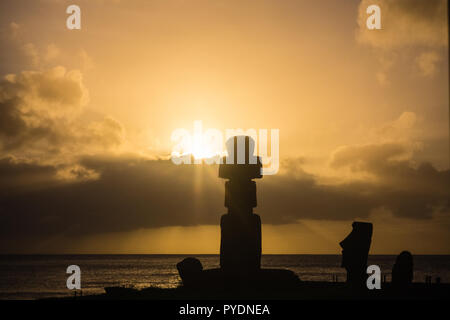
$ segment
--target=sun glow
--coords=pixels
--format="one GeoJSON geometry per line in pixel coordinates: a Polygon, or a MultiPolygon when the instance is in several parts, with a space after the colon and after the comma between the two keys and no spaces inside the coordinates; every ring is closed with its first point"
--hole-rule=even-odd
{"type": "Polygon", "coordinates": [[[226,156],[226,151],[224,151],[223,136],[219,130],[211,130],[202,131],[202,122],[198,120],[194,122],[194,131],[192,135],[188,130],[180,128],[173,131],[171,138],[173,142],[176,142],[176,146],[173,149],[172,156],[177,157],[191,155],[196,159],[204,159],[226,156]]]}
{"type": "Polygon", "coordinates": [[[215,150],[214,146],[202,143],[203,144],[196,145],[194,144],[191,149],[188,153],[192,154],[195,159],[202,159],[211,158],[222,155],[222,152],[215,150]]]}
{"type": "Polygon", "coordinates": [[[212,143],[206,143],[205,141],[201,141],[197,143],[195,141],[192,143],[181,143],[181,150],[172,152],[172,156],[176,157],[180,157],[188,155],[192,155],[196,159],[209,159],[217,157],[222,157],[227,155],[227,152],[222,150],[218,149],[216,145],[212,143]]]}

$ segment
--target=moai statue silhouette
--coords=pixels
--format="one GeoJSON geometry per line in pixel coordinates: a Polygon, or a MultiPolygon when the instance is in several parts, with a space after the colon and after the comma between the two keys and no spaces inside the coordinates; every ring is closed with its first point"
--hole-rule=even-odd
{"type": "Polygon", "coordinates": [[[392,285],[398,288],[406,288],[412,284],[413,278],[413,258],[412,254],[408,251],[402,251],[397,257],[394,265],[392,271],[392,285]]]}
{"type": "Polygon", "coordinates": [[[353,228],[351,232],[344,240],[339,243],[342,248],[342,266],[347,270],[347,283],[354,287],[365,287],[367,278],[367,263],[368,255],[371,243],[372,233],[373,228],[371,223],[359,222],[353,222],[352,227],[353,228]]]}
{"type": "Polygon", "coordinates": [[[261,251],[261,221],[259,216],[253,213],[253,208],[257,206],[256,195],[256,183],[252,179],[262,178],[261,171],[261,163],[260,158],[254,155],[255,142],[251,137],[245,136],[237,136],[229,139],[226,143],[228,153],[227,157],[223,158],[223,162],[219,168],[219,177],[227,180],[225,184],[225,205],[228,209],[228,213],[221,217],[221,232],[220,265],[223,271],[227,273],[244,275],[249,274],[260,269],[261,251]]]}

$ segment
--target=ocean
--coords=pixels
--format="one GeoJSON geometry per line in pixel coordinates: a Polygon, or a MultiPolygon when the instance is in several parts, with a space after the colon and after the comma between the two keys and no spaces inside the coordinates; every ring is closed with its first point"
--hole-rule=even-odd
{"type": "MultiPolygon", "coordinates": [[[[81,270],[81,287],[83,295],[104,293],[104,287],[111,286],[133,286],[138,289],[150,286],[169,288],[178,286],[180,281],[176,267],[176,263],[189,256],[195,256],[202,262],[204,269],[215,268],[219,267],[219,255],[214,255],[0,255],[0,299],[35,299],[47,297],[73,296],[73,292],[67,289],[66,284],[67,277],[66,270],[69,265],[78,265],[81,270]]],[[[341,255],[262,255],[262,267],[269,268],[287,268],[295,272],[301,280],[314,281],[332,281],[333,275],[337,275],[339,281],[345,281],[345,270],[340,267],[341,255]]],[[[419,255],[414,257],[414,282],[424,282],[426,276],[432,276],[434,282],[438,276],[445,283],[450,283],[450,255],[419,255]]],[[[371,255],[368,263],[378,265],[388,281],[390,281],[390,275],[395,259],[395,255],[371,255]]]]}

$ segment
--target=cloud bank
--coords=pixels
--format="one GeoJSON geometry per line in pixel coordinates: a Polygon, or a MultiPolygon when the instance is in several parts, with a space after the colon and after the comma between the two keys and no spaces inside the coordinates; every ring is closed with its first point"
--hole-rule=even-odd
{"type": "MultiPolygon", "coordinates": [[[[134,156],[122,157],[95,157],[84,157],[79,163],[84,170],[97,173],[97,177],[93,179],[62,182],[58,179],[58,167],[19,163],[10,158],[1,159],[0,171],[3,178],[0,186],[0,235],[59,234],[84,234],[127,231],[143,228],[171,226],[216,225],[225,210],[223,206],[223,182],[217,178],[217,166],[176,166],[169,160],[149,160],[134,156]]],[[[327,184],[319,183],[316,176],[304,172],[296,175],[283,174],[263,178],[258,183],[258,211],[266,224],[291,224],[303,219],[346,220],[368,217],[373,210],[385,209],[397,216],[418,219],[431,218],[434,213],[449,213],[450,171],[439,171],[427,163],[414,168],[409,161],[394,159],[404,151],[401,146],[385,144],[342,148],[333,155],[332,166],[339,169],[347,167],[355,171],[365,171],[374,176],[374,180],[327,184]]],[[[299,171],[299,164],[294,161],[284,166],[287,172],[299,171]]],[[[73,174],[82,176],[87,173],[75,171],[73,174]]]]}

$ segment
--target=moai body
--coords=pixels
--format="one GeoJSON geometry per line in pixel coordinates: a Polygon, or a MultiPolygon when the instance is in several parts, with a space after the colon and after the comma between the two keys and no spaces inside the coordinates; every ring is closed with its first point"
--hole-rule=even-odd
{"type": "Polygon", "coordinates": [[[391,280],[393,286],[399,288],[406,288],[412,284],[413,278],[413,258],[412,254],[408,251],[402,251],[397,257],[394,265],[392,271],[392,282],[391,280]]]}
{"type": "Polygon", "coordinates": [[[257,206],[256,195],[256,184],[253,179],[262,178],[261,171],[261,160],[253,155],[254,149],[254,140],[247,136],[231,137],[226,144],[229,156],[224,158],[222,163],[219,168],[219,178],[228,179],[225,184],[225,205],[228,209],[228,213],[221,217],[221,231],[220,264],[222,270],[227,273],[238,275],[244,275],[249,274],[260,269],[261,253],[261,221],[259,216],[253,213],[253,208],[257,206]]]}
{"type": "Polygon", "coordinates": [[[344,240],[339,243],[342,248],[342,266],[347,270],[347,283],[353,287],[365,287],[367,278],[367,261],[370,248],[373,228],[371,223],[359,222],[353,222],[351,232],[344,240]]]}

